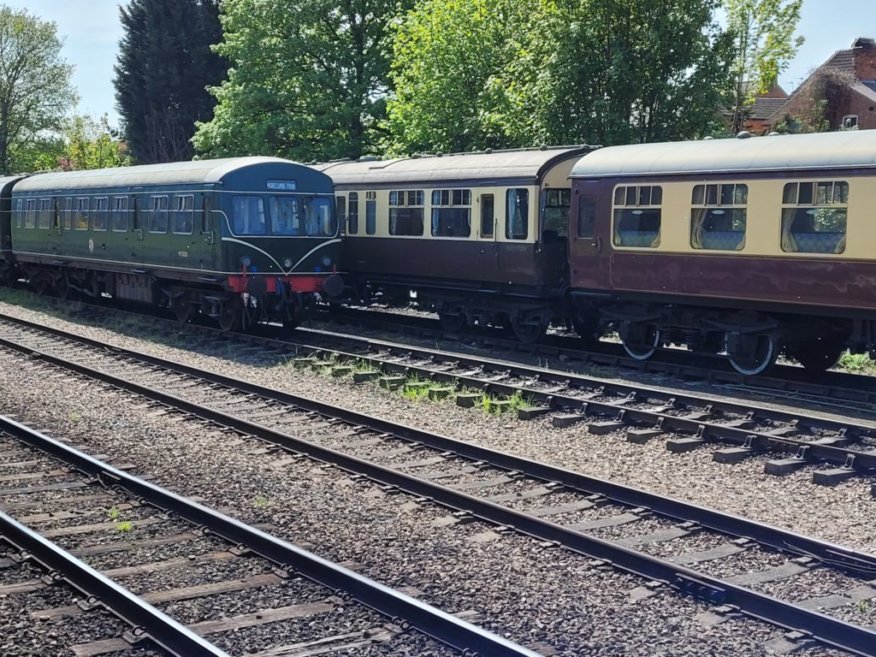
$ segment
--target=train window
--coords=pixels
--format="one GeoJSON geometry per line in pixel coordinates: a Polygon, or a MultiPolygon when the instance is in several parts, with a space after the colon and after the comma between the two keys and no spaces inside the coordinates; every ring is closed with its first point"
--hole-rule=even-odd
{"type": "Polygon", "coordinates": [[[191,235],[193,231],[194,219],[194,195],[179,195],[175,197],[175,206],[172,223],[172,233],[177,234],[191,235]]]}
{"type": "Polygon", "coordinates": [[[789,183],[785,185],[783,197],[781,245],[784,252],[825,253],[841,253],[845,251],[848,195],[848,183],[843,181],[819,181],[809,182],[789,183]]]}
{"type": "Polygon", "coordinates": [[[348,200],[348,207],[349,211],[347,227],[347,233],[353,235],[358,234],[359,228],[358,224],[359,210],[358,192],[350,192],[348,200]]]}
{"type": "Polygon", "coordinates": [[[373,236],[376,232],[376,192],[366,192],[366,233],[373,236]]]}
{"type": "Polygon", "coordinates": [[[129,226],[128,207],[128,197],[114,197],[111,220],[111,230],[115,232],[127,232],[129,226]]]}
{"type": "Polygon", "coordinates": [[[233,201],[233,209],[232,228],[234,233],[238,235],[265,235],[267,231],[263,198],[255,196],[234,196],[233,201]]]}
{"type": "Polygon", "coordinates": [[[27,199],[24,217],[24,227],[27,228],[32,229],[36,227],[37,208],[38,208],[36,199],[27,199]]]}
{"type": "Polygon", "coordinates": [[[168,226],[168,196],[152,196],[150,199],[150,204],[148,226],[149,233],[166,233],[168,226]]]}
{"type": "Polygon", "coordinates": [[[79,197],[76,199],[75,222],[75,230],[88,230],[89,201],[89,197],[79,197]]]}
{"type": "Polygon", "coordinates": [[[569,212],[571,201],[571,189],[565,188],[547,189],[544,193],[544,214],[542,234],[543,241],[547,242],[564,240],[568,234],[569,212]]]}
{"type": "Polygon", "coordinates": [[[693,249],[720,250],[740,250],[744,247],[746,230],[748,187],[744,184],[703,184],[694,186],[692,193],[691,227],[690,242],[693,249]]]}
{"type": "Polygon", "coordinates": [[[494,237],[495,211],[494,194],[484,194],[480,196],[481,202],[481,216],[480,233],[481,237],[490,238],[494,237]]]}
{"type": "Polygon", "coordinates": [[[108,217],[109,201],[108,197],[94,198],[94,209],[92,213],[92,229],[96,231],[106,231],[108,226],[108,217]]]}
{"type": "Polygon", "coordinates": [[[62,214],[62,226],[64,230],[72,230],[74,210],[74,199],[71,197],[67,197],[63,199],[62,214]]]}
{"type": "Polygon", "coordinates": [[[18,229],[23,228],[24,203],[24,199],[18,198],[15,203],[15,208],[16,220],[15,224],[18,229]]]}
{"type": "Polygon", "coordinates": [[[420,190],[389,191],[389,231],[390,235],[409,236],[422,236],[424,220],[424,192],[420,190]]]}
{"type": "Polygon", "coordinates": [[[346,197],[342,196],[336,196],[336,215],[341,226],[342,226],[346,229],[346,197]]]}
{"type": "Polygon", "coordinates": [[[432,235],[438,237],[469,237],[471,233],[471,191],[466,189],[459,189],[455,190],[436,190],[432,191],[431,230],[432,235]]]}
{"type": "Polygon", "coordinates": [[[507,239],[524,240],[528,238],[528,189],[508,189],[506,195],[506,221],[505,234],[507,239]]]}
{"type": "Polygon", "coordinates": [[[615,246],[655,248],[659,246],[662,215],[662,186],[621,186],[615,189],[613,220],[614,224],[613,242],[615,246]]]}
{"type": "Polygon", "coordinates": [[[45,198],[39,200],[39,212],[37,222],[37,227],[46,231],[52,227],[52,208],[53,204],[51,198],[45,198]]]}
{"type": "Polygon", "coordinates": [[[595,210],[596,206],[594,200],[589,198],[580,197],[578,207],[578,217],[577,236],[583,238],[593,238],[595,235],[595,210]]]}

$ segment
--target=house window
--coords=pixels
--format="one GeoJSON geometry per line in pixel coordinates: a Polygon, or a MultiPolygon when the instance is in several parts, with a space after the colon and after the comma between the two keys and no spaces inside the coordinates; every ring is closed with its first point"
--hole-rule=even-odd
{"type": "Polygon", "coordinates": [[[101,197],[94,199],[94,210],[92,214],[92,229],[96,231],[107,231],[108,221],[109,197],[101,197]]]}
{"type": "Polygon", "coordinates": [[[455,190],[433,190],[432,195],[432,226],[431,231],[433,236],[448,237],[469,237],[471,233],[471,191],[466,189],[457,189],[455,190]]]}
{"type": "Polygon", "coordinates": [[[175,197],[175,205],[172,226],[172,233],[177,234],[191,235],[193,231],[194,203],[194,195],[180,195],[175,197]]]}
{"type": "Polygon", "coordinates": [[[620,186],[615,189],[613,218],[614,222],[613,242],[615,246],[654,248],[660,245],[662,186],[620,186]]]}
{"type": "Polygon", "coordinates": [[[528,236],[528,190],[523,188],[516,189],[508,189],[506,193],[506,225],[505,230],[506,238],[510,240],[525,240],[528,236]]]}
{"type": "Polygon", "coordinates": [[[841,253],[845,250],[848,195],[848,183],[843,181],[819,181],[811,182],[788,183],[784,186],[782,217],[781,248],[786,252],[821,253],[841,253]]]}
{"type": "Polygon", "coordinates": [[[389,191],[389,231],[390,235],[409,236],[419,236],[423,235],[424,211],[424,192],[420,190],[389,191]]]}
{"type": "Polygon", "coordinates": [[[481,215],[480,236],[486,238],[492,238],[494,234],[495,214],[494,194],[483,194],[481,197],[481,215]]]}
{"type": "Polygon", "coordinates": [[[52,199],[49,198],[39,199],[38,228],[46,230],[51,228],[52,224],[52,199]]]}
{"type": "Polygon", "coordinates": [[[152,196],[150,199],[150,205],[148,227],[149,233],[166,233],[168,226],[168,196],[152,196]]]}
{"type": "Polygon", "coordinates": [[[858,128],[858,115],[846,115],[842,117],[841,128],[845,130],[852,130],[858,128]]]}
{"type": "Polygon", "coordinates": [[[350,192],[348,200],[348,208],[349,212],[348,219],[348,234],[357,235],[359,231],[358,220],[359,222],[359,207],[358,192],[350,192]]]}
{"type": "Polygon", "coordinates": [[[89,198],[85,197],[78,197],[76,200],[75,223],[75,230],[88,230],[89,198]]]}
{"type": "Polygon", "coordinates": [[[692,248],[711,250],[741,250],[745,245],[748,186],[744,184],[709,184],[707,185],[695,185],[692,192],[691,228],[690,241],[692,248]]]}
{"type": "Polygon", "coordinates": [[[565,188],[544,190],[544,217],[542,239],[546,242],[562,240],[566,238],[568,234],[569,212],[571,201],[571,189],[565,188]]]}
{"type": "Polygon", "coordinates": [[[128,197],[114,197],[113,204],[111,222],[111,229],[115,232],[126,232],[129,226],[128,211],[128,197]]]}

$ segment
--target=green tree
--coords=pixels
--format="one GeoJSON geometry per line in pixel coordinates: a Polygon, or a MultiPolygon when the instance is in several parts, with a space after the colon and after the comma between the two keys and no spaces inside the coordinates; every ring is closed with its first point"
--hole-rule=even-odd
{"type": "Polygon", "coordinates": [[[508,126],[510,96],[519,86],[506,84],[507,74],[519,58],[526,58],[522,44],[540,10],[537,0],[425,0],[408,13],[394,32],[392,72],[395,94],[388,102],[388,129],[390,136],[386,144],[389,151],[403,153],[423,151],[456,152],[474,149],[511,147],[525,144],[526,135],[508,126]]]}
{"type": "Polygon", "coordinates": [[[227,72],[227,63],[210,48],[221,40],[221,27],[219,21],[219,0],[131,0],[129,4],[120,8],[121,21],[124,30],[114,80],[118,108],[123,120],[125,139],[135,160],[140,164],[186,160],[191,159],[194,152],[190,141],[195,131],[195,122],[210,120],[215,102],[206,88],[221,82],[227,72]]]}
{"type": "Polygon", "coordinates": [[[718,0],[583,0],[559,0],[550,9],[544,23],[549,36],[541,47],[533,34],[530,49],[541,54],[536,72],[528,74],[535,80],[518,109],[532,118],[532,140],[553,143],[619,144],[696,138],[710,132],[719,120],[718,108],[722,106],[729,76],[730,41],[714,19],[718,0]]]}
{"type": "Polygon", "coordinates": [[[97,120],[87,115],[74,115],[63,121],[61,128],[56,132],[42,134],[19,153],[20,171],[34,172],[52,170],[78,170],[125,166],[131,164],[125,144],[119,139],[118,131],[110,126],[106,115],[97,120]]]}
{"type": "Polygon", "coordinates": [[[222,7],[223,43],[215,49],[233,64],[226,81],[211,90],[218,102],[213,120],[199,124],[194,140],[197,150],[207,156],[255,154],[279,155],[305,161],[357,156],[373,151],[379,135],[379,123],[385,114],[388,62],[383,40],[388,23],[407,0],[342,0],[223,0],[222,7]]]}
{"type": "Polygon", "coordinates": [[[57,167],[63,170],[76,170],[118,167],[130,165],[130,161],[125,144],[119,140],[117,131],[110,126],[106,115],[97,120],[87,115],[77,115],[68,121],[62,133],[64,149],[57,159],[57,167]]]}
{"type": "Polygon", "coordinates": [[[20,169],[23,164],[31,160],[35,143],[46,140],[46,133],[58,128],[67,111],[76,104],[76,96],[70,82],[73,69],[61,58],[61,45],[54,23],[41,21],[26,11],[17,11],[0,5],[0,176],[20,169]]]}
{"type": "Polygon", "coordinates": [[[748,112],[757,95],[766,93],[786,68],[804,40],[802,36],[794,36],[801,14],[802,0],[724,0],[728,28],[733,38],[732,92],[733,96],[730,130],[733,135],[742,129],[748,116],[748,112]]]}
{"type": "Polygon", "coordinates": [[[537,0],[516,3],[511,0],[428,0],[408,15],[395,37],[393,72],[397,94],[389,102],[390,143],[395,151],[464,149],[485,147],[569,143],[611,144],[692,138],[709,133],[719,120],[718,110],[726,101],[722,92],[729,85],[730,38],[721,30],[714,16],[719,0],[537,0]]]}

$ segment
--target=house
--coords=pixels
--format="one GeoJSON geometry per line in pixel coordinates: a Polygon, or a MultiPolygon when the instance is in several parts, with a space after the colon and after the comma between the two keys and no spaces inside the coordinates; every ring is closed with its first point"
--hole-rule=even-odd
{"type": "Polygon", "coordinates": [[[798,129],[813,131],[823,131],[845,129],[876,129],[876,40],[869,38],[857,38],[849,49],[840,50],[814,71],[809,76],[764,122],[771,130],[782,124],[797,124],[798,129]]]}

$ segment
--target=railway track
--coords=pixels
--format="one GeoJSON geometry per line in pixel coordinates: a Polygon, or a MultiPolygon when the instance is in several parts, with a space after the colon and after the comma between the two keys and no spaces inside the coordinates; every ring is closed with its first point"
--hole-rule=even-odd
{"type": "MultiPolygon", "coordinates": [[[[663,437],[670,452],[682,453],[707,445],[717,446],[712,458],[718,462],[732,464],[764,453],[775,457],[764,464],[766,474],[786,476],[808,465],[822,466],[812,472],[812,483],[832,486],[855,476],[868,476],[876,472],[876,427],[872,420],[832,419],[802,410],[788,410],[715,395],[622,382],[476,355],[470,355],[314,329],[299,329],[293,338],[281,340],[235,333],[243,348],[274,351],[279,359],[296,358],[298,365],[330,369],[334,375],[348,374],[355,367],[354,380],[374,379],[386,387],[439,385],[435,395],[455,394],[458,405],[481,404],[484,393],[497,398],[489,402],[501,410],[513,396],[525,402],[515,413],[522,420],[548,415],[557,429],[584,422],[591,434],[623,433],[628,441],[640,444],[663,437]]],[[[4,322],[41,329],[33,322],[0,315],[0,337],[4,322]]],[[[216,329],[201,327],[206,335],[219,337],[226,343],[232,337],[216,329]]],[[[159,327],[180,328],[169,320],[159,320],[159,327]]],[[[63,338],[64,331],[41,328],[63,338]]],[[[870,489],[876,497],[876,483],[870,489]]]]}
{"type": "Polygon", "coordinates": [[[413,496],[454,509],[453,523],[474,517],[494,524],[497,535],[508,528],[587,557],[592,568],[617,568],[644,578],[635,596],[647,597],[663,587],[704,600],[713,606],[704,622],[715,622],[740,613],[788,629],[788,634],[778,640],[786,647],[817,641],[861,655],[876,655],[876,617],[869,601],[876,598],[876,557],[752,521],[411,428],[119,348],[98,344],[53,330],[3,322],[0,333],[8,358],[29,357],[147,397],[152,401],[269,442],[296,458],[305,455],[413,496]]]}
{"type": "Polygon", "coordinates": [[[535,653],[397,591],[388,588],[271,535],[115,468],[9,418],[0,417],[0,541],[10,546],[8,559],[0,561],[0,599],[36,594],[21,610],[46,633],[64,636],[76,657],[118,654],[152,641],[166,654],[184,657],[223,657],[230,654],[306,655],[363,650],[382,644],[445,655],[470,654],[536,657],[535,653]],[[130,627],[122,634],[117,623],[97,622],[106,609],[130,627]],[[72,587],[75,591],[45,593],[59,585],[72,587]],[[447,651],[430,637],[456,649],[447,651]],[[289,644],[291,633],[300,640],[289,644]]]}
{"type": "Polygon", "coordinates": [[[721,356],[696,355],[684,350],[667,348],[661,349],[650,359],[642,361],[629,357],[618,342],[603,341],[584,347],[581,338],[574,334],[551,332],[540,342],[527,344],[508,337],[501,329],[485,328],[470,329],[455,333],[443,330],[438,320],[421,314],[413,315],[383,310],[338,307],[316,315],[315,319],[334,326],[346,324],[361,329],[372,329],[436,340],[448,338],[478,345],[509,356],[517,354],[546,358],[558,358],[575,367],[603,367],[624,370],[633,373],[664,375],[691,382],[700,382],[758,394],[825,403],[834,400],[839,407],[849,410],[849,403],[872,411],[872,404],[876,402],[876,382],[873,377],[834,371],[813,374],[800,367],[786,364],[773,366],[769,374],[750,378],[733,370],[721,356]]]}

